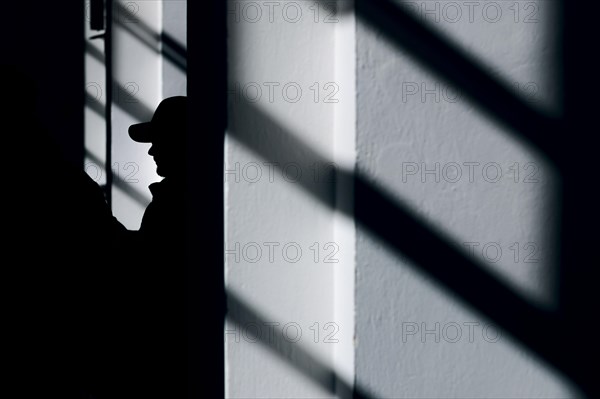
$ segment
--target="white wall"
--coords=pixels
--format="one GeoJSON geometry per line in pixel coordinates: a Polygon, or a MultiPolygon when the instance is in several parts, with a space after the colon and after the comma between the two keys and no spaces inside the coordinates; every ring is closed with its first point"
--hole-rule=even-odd
{"type": "MultiPolygon", "coordinates": [[[[474,256],[485,264],[485,268],[529,301],[551,310],[556,297],[552,272],[556,255],[551,244],[554,238],[552,209],[556,196],[558,180],[552,166],[539,154],[482,114],[478,107],[427,70],[406,51],[397,48],[370,25],[357,18],[357,167],[367,179],[387,191],[410,212],[423,220],[467,253],[465,242],[477,249],[474,256]],[[473,177],[469,173],[469,164],[474,168],[473,177]],[[498,167],[502,178],[495,178],[498,167]],[[462,175],[457,176],[457,164],[462,175]]],[[[356,326],[357,330],[356,371],[358,385],[380,397],[572,397],[574,393],[566,382],[533,354],[514,342],[508,334],[450,293],[408,260],[396,257],[388,248],[368,233],[359,229],[357,235],[356,326]],[[438,331],[422,335],[424,328],[438,331]],[[463,334],[457,339],[457,325],[463,334]]],[[[419,19],[483,63],[489,71],[507,84],[520,86],[516,92],[532,106],[550,112],[559,112],[555,76],[552,30],[554,2],[471,2],[419,1],[404,3],[419,19]]],[[[452,264],[440,265],[452,269],[452,264]]]]}
{"type": "MultiPolygon", "coordinates": [[[[342,326],[353,326],[340,331],[340,341],[337,345],[334,355],[334,370],[338,376],[337,395],[341,398],[351,398],[352,393],[344,387],[352,387],[355,376],[354,348],[355,344],[355,257],[356,237],[355,224],[352,216],[343,210],[353,209],[353,181],[346,179],[336,179],[336,207],[333,224],[335,241],[344,251],[339,254],[340,260],[334,271],[334,313],[337,323],[342,326]]],[[[335,44],[335,72],[336,82],[340,88],[340,101],[336,104],[335,119],[333,159],[338,171],[354,172],[356,157],[356,79],[356,54],[355,19],[352,0],[341,0],[337,1],[335,44]]]]}
{"type": "MultiPolygon", "coordinates": [[[[337,79],[336,53],[352,64],[355,58],[346,50],[336,49],[337,22],[325,22],[328,12],[312,2],[270,2],[228,1],[229,77],[229,129],[226,142],[226,277],[230,308],[226,334],[227,397],[328,397],[334,396],[335,382],[329,370],[345,360],[345,376],[352,379],[352,301],[346,301],[343,306],[336,306],[336,271],[345,270],[352,276],[352,234],[340,234],[336,227],[337,218],[331,208],[335,201],[335,185],[328,172],[328,163],[342,156],[333,146],[342,139],[335,134],[342,118],[338,110],[353,104],[344,102],[351,87],[341,87],[337,79]],[[269,336],[269,326],[262,323],[277,323],[273,337],[269,336]],[[301,248],[302,256],[295,262],[296,248],[301,248]],[[269,245],[274,247],[273,261],[269,259],[269,245]],[[263,340],[255,342],[257,334],[262,334],[263,340]],[[280,167],[264,164],[269,162],[278,163],[280,167]],[[287,261],[283,252],[289,250],[287,261]],[[257,246],[263,252],[257,256],[257,246]]],[[[353,134],[346,136],[353,149],[353,134]]],[[[342,296],[353,295],[350,289],[342,296]]]]}

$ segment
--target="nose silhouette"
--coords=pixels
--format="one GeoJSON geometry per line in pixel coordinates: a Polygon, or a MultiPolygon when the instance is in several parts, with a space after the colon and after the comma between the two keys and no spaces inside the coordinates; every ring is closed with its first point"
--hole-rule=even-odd
{"type": "Polygon", "coordinates": [[[149,155],[154,156],[156,152],[155,146],[153,145],[152,144],[148,152],[149,155]]]}

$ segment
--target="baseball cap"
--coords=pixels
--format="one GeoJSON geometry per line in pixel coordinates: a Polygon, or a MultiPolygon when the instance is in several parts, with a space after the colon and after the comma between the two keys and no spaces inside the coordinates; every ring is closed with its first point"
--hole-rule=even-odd
{"type": "Polygon", "coordinates": [[[150,143],[158,140],[184,140],[185,138],[187,123],[187,97],[181,96],[175,96],[163,100],[158,106],[152,117],[151,121],[131,125],[128,130],[130,136],[134,141],[144,143],[150,143]]]}

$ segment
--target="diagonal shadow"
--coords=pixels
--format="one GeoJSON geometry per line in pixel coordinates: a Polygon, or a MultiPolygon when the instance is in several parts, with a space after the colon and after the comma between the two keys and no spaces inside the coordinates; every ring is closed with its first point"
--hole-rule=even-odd
{"type": "MultiPolygon", "coordinates": [[[[126,86],[136,82],[128,82],[123,84],[113,79],[113,99],[112,103],[131,116],[138,121],[143,121],[150,120],[154,111],[135,97],[135,92],[131,92],[127,90],[130,86],[126,86]]],[[[85,103],[96,113],[104,119],[105,115],[104,105],[99,101],[86,93],[85,103]]],[[[87,54],[104,64],[104,55],[91,45],[87,44],[85,50],[87,54]]],[[[131,86],[132,90],[136,86],[131,86]]]]}
{"type": "MultiPolygon", "coordinates": [[[[234,323],[242,332],[247,340],[259,343],[276,354],[318,385],[332,395],[341,392],[353,392],[353,383],[346,381],[338,375],[327,365],[305,350],[297,343],[293,343],[284,339],[283,329],[272,325],[273,330],[266,334],[259,333],[249,326],[253,325],[266,326],[270,320],[263,314],[249,306],[232,291],[227,291],[228,312],[227,319],[234,323]]],[[[374,398],[373,394],[364,388],[355,386],[353,399],[367,399],[374,398]]],[[[240,334],[239,330],[234,333],[240,334]]]]}
{"type": "Polygon", "coordinates": [[[113,94],[114,98],[112,103],[124,112],[128,114],[138,121],[148,121],[152,118],[154,111],[135,96],[135,93],[130,92],[128,89],[136,89],[135,82],[128,82],[124,84],[113,80],[113,94]]]}
{"type": "Polygon", "coordinates": [[[114,2],[115,11],[113,21],[115,24],[122,28],[151,50],[162,55],[185,74],[187,69],[187,50],[180,43],[167,33],[163,32],[159,34],[152,29],[149,25],[134,15],[121,3],[114,2]]]}
{"type": "MultiPolygon", "coordinates": [[[[570,131],[586,131],[597,124],[595,116],[597,110],[591,89],[580,84],[581,76],[593,76],[597,71],[597,63],[592,65],[582,38],[594,35],[596,31],[592,27],[595,21],[589,17],[587,23],[579,15],[579,8],[562,1],[557,2],[561,15],[559,26],[552,27],[560,32],[557,52],[569,55],[557,60],[563,74],[557,83],[566,95],[562,100],[566,111],[561,119],[546,116],[531,108],[485,71],[481,64],[442,36],[421,23],[401,8],[387,0],[355,0],[357,16],[381,32],[399,48],[406,50],[424,67],[452,84],[468,96],[474,105],[501,125],[507,127],[516,138],[524,140],[533,150],[542,151],[557,167],[562,179],[559,243],[559,309],[548,316],[553,320],[550,325],[556,338],[571,341],[570,348],[562,351],[552,348],[552,341],[546,339],[544,328],[539,328],[536,334],[525,331],[529,339],[522,341],[532,347],[547,347],[546,358],[571,378],[593,398],[598,389],[593,372],[585,366],[585,354],[598,344],[585,345],[572,330],[574,326],[581,325],[596,308],[594,296],[598,274],[594,266],[594,256],[580,247],[592,248],[596,245],[597,219],[597,206],[589,197],[588,183],[582,170],[594,170],[597,145],[593,145],[596,137],[586,137],[585,145],[577,141],[564,139],[570,131]]],[[[591,9],[585,15],[595,15],[591,9]]],[[[533,332],[536,326],[531,324],[533,332]]]]}
{"type": "Polygon", "coordinates": [[[95,47],[91,45],[89,41],[86,40],[85,47],[85,52],[92,57],[102,64],[104,65],[105,61],[105,57],[103,53],[95,47]]]}
{"type": "MultiPolygon", "coordinates": [[[[337,177],[344,180],[354,180],[356,189],[355,221],[383,241],[399,255],[406,255],[467,303],[497,322],[524,344],[576,382],[586,391],[593,390],[593,379],[583,376],[591,374],[582,363],[580,354],[570,348],[560,349],[560,343],[566,337],[576,338],[561,323],[564,314],[548,313],[534,307],[478,267],[477,263],[463,255],[441,235],[413,216],[392,198],[364,178],[349,171],[340,171],[337,177]],[[437,265],[449,263],[461,266],[450,273],[437,265]],[[396,231],[390,226],[401,226],[403,231],[396,231]],[[491,297],[500,300],[496,302],[486,300],[491,297]],[[468,275],[469,284],[465,284],[468,275]]],[[[565,161],[560,151],[558,133],[565,131],[563,120],[554,120],[536,112],[488,74],[480,65],[441,36],[423,26],[415,19],[387,1],[357,0],[357,13],[365,20],[381,30],[397,45],[407,49],[426,67],[460,88],[470,97],[473,103],[498,122],[510,128],[516,137],[523,139],[536,150],[541,150],[561,167],[565,161]]],[[[269,148],[259,137],[237,132],[234,126],[232,133],[235,137],[253,151],[270,160],[306,160],[306,157],[323,162],[323,158],[289,134],[273,118],[245,103],[246,110],[240,111],[255,115],[254,126],[271,139],[269,148]],[[272,142],[279,146],[273,150],[272,142]]],[[[302,187],[330,207],[336,201],[306,181],[301,181],[302,187]]],[[[342,209],[347,213],[353,213],[348,209],[342,209]]]]}
{"type": "Polygon", "coordinates": [[[560,132],[564,131],[563,121],[546,116],[535,110],[487,72],[481,63],[438,33],[424,25],[416,18],[400,7],[387,0],[355,0],[356,15],[382,33],[398,47],[409,52],[424,67],[450,83],[471,99],[472,103],[498,123],[509,128],[518,139],[524,140],[534,150],[541,151],[555,163],[560,166],[563,162],[563,153],[560,132]]]}
{"type": "MultiPolygon", "coordinates": [[[[335,177],[344,183],[353,182],[355,189],[355,208],[344,207],[339,210],[354,218],[358,226],[368,231],[398,256],[408,258],[423,271],[433,277],[442,288],[456,295],[463,304],[491,319],[524,345],[584,389],[589,388],[588,381],[582,376],[576,352],[558,345],[567,336],[568,328],[562,325],[556,314],[547,312],[531,304],[486,271],[481,263],[465,255],[461,248],[452,243],[450,239],[434,229],[425,221],[412,214],[409,209],[360,174],[345,170],[338,170],[335,177]],[[452,264],[451,270],[443,265],[452,264]]],[[[243,101],[229,111],[233,122],[228,132],[236,140],[261,157],[280,166],[295,162],[299,164],[329,164],[327,159],[301,141],[281,123],[253,104],[243,101]],[[240,128],[234,124],[239,120],[244,120],[244,126],[240,128]]],[[[321,187],[308,177],[303,177],[297,181],[307,192],[332,209],[335,205],[335,197],[330,189],[321,187]]]]}
{"type": "Polygon", "coordinates": [[[85,95],[85,106],[89,107],[90,109],[91,110],[103,119],[105,119],[105,106],[99,101],[86,92],[85,95]]]}
{"type": "MultiPolygon", "coordinates": [[[[113,96],[114,98],[112,103],[134,118],[139,121],[143,121],[151,119],[153,112],[148,106],[142,103],[136,98],[135,93],[127,90],[128,88],[135,89],[135,86],[126,86],[137,82],[128,82],[123,84],[113,79],[113,96]]],[[[86,97],[85,101],[100,117],[105,118],[104,104],[86,93],[86,97]]],[[[84,51],[90,56],[103,64],[105,61],[104,55],[99,50],[87,43],[84,51]]]]}

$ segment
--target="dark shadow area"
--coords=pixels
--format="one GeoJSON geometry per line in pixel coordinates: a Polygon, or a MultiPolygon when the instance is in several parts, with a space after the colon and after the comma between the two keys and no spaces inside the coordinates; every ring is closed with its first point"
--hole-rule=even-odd
{"type": "MultiPolygon", "coordinates": [[[[42,117],[33,105],[41,98],[34,78],[18,68],[2,66],[0,75],[4,96],[0,114],[5,126],[22,127],[7,138],[11,151],[6,153],[9,163],[17,167],[5,176],[5,183],[10,189],[7,206],[10,210],[4,224],[9,237],[2,281],[7,285],[3,290],[10,304],[5,316],[7,340],[10,348],[4,355],[10,370],[7,380],[12,396],[25,398],[38,397],[88,398],[104,371],[115,365],[102,354],[113,343],[118,294],[113,283],[116,276],[123,276],[112,257],[113,238],[122,227],[112,217],[101,189],[81,168],[81,164],[75,165],[61,155],[60,143],[41,121],[42,117]]],[[[81,134],[82,130],[78,129],[67,134],[81,134]]],[[[83,97],[77,99],[82,110],[83,97]]]]}
{"type": "MultiPolygon", "coordinates": [[[[81,165],[83,161],[83,116],[82,112],[84,79],[84,60],[82,56],[84,47],[82,15],[83,15],[83,3],[72,6],[51,2],[34,1],[29,3],[12,3],[4,6],[0,20],[0,33],[4,39],[0,60],[0,64],[14,66],[16,71],[23,72],[30,82],[20,82],[23,86],[22,91],[30,83],[32,87],[29,94],[32,101],[22,104],[31,108],[31,113],[38,118],[38,122],[56,143],[61,156],[73,165],[81,165]],[[35,97],[32,90],[36,90],[35,97]]],[[[12,136],[22,134],[30,128],[17,125],[8,127],[12,136]]],[[[7,107],[11,99],[4,95],[3,106],[7,107]]],[[[3,76],[7,79],[18,79],[17,76],[3,76]]]]}
{"type": "MultiPolygon", "coordinates": [[[[0,31],[5,41],[0,61],[0,80],[3,94],[0,112],[5,140],[5,161],[4,191],[8,215],[5,219],[6,249],[2,278],[7,307],[4,313],[4,330],[7,346],[3,354],[7,367],[5,388],[11,397],[22,398],[48,397],[86,399],[153,397],[184,397],[185,379],[185,300],[183,283],[174,290],[165,271],[166,255],[157,252],[165,246],[153,246],[151,255],[141,251],[137,239],[123,238],[124,228],[112,216],[101,188],[84,172],[84,108],[86,104],[101,117],[105,117],[104,106],[85,94],[84,65],[84,2],[72,4],[35,1],[27,3],[9,3],[3,9],[0,31]],[[166,303],[178,297],[179,320],[172,321],[166,303]],[[179,383],[164,387],[168,373],[179,383]],[[178,363],[169,360],[170,350],[178,351],[178,363]]],[[[139,120],[146,120],[154,113],[140,105],[126,102],[118,104],[139,120]]],[[[185,230],[183,223],[168,236],[182,245],[185,230]]],[[[103,60],[103,55],[88,46],[88,50],[96,59],[103,60]]],[[[178,281],[182,282],[183,269],[170,268],[169,272],[179,272],[178,281]]],[[[174,250],[167,254],[171,260],[183,254],[174,250]]],[[[130,93],[117,93],[120,98],[130,99],[130,93]]],[[[122,181],[115,179],[116,185],[126,189],[122,181]]],[[[141,202],[139,193],[128,193],[141,202]]],[[[181,196],[178,209],[183,209],[181,196]]]]}
{"type": "Polygon", "coordinates": [[[598,97],[600,82],[596,77],[600,67],[599,57],[590,55],[589,42],[598,36],[597,19],[600,14],[600,5],[595,2],[584,8],[573,2],[559,1],[562,23],[558,28],[562,31],[562,48],[564,67],[564,84],[565,130],[562,135],[561,148],[566,160],[563,170],[564,178],[560,233],[561,244],[560,257],[560,302],[565,328],[570,328],[573,336],[568,345],[580,363],[581,373],[586,375],[591,398],[600,396],[598,385],[591,367],[586,370],[586,365],[594,364],[598,343],[595,338],[582,332],[592,316],[597,314],[600,255],[597,249],[599,236],[600,214],[596,175],[600,142],[598,131],[598,97]]]}
{"type": "Polygon", "coordinates": [[[226,309],[226,301],[224,275],[224,210],[225,202],[223,185],[224,141],[227,122],[227,54],[226,1],[198,2],[188,1],[187,6],[187,40],[188,70],[194,72],[187,75],[187,90],[189,103],[188,126],[186,145],[187,178],[186,185],[186,255],[187,333],[185,338],[187,345],[187,398],[192,399],[203,397],[225,398],[225,357],[223,337],[226,309]]]}
{"type": "MultiPolygon", "coordinates": [[[[33,103],[38,100],[38,93],[30,76],[16,68],[2,65],[0,77],[6,98],[0,114],[7,126],[22,126],[20,133],[10,136],[8,160],[19,168],[9,173],[5,182],[12,189],[7,206],[10,211],[6,226],[10,238],[8,259],[12,259],[2,278],[9,285],[3,290],[10,300],[10,309],[6,311],[7,333],[11,349],[4,354],[11,367],[9,377],[15,397],[51,397],[89,399],[184,397],[185,383],[185,299],[183,257],[184,230],[183,184],[179,185],[174,206],[164,186],[155,188],[151,214],[145,213],[140,232],[127,231],[113,216],[101,189],[83,170],[82,165],[73,165],[61,156],[59,144],[40,122],[33,103]]],[[[185,174],[181,152],[174,161],[162,143],[154,150],[163,171],[175,162],[183,182],[185,174]]],[[[181,128],[178,145],[182,146],[186,128],[181,128]]],[[[115,178],[117,186],[130,186],[115,178]]],[[[170,174],[170,184],[179,177],[170,174]]]]}

